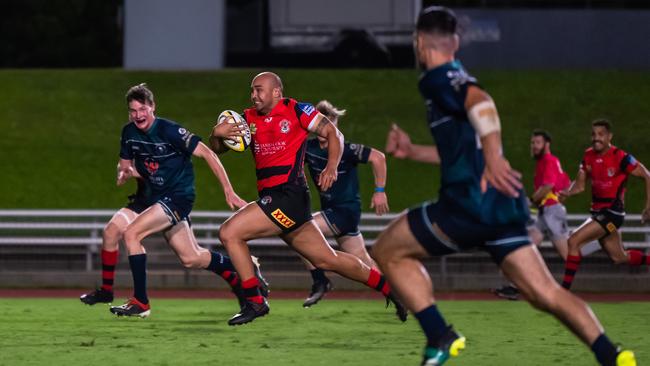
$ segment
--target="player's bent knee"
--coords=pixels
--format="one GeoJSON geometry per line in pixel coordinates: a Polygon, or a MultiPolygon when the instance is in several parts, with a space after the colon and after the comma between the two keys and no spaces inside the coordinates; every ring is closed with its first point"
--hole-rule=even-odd
{"type": "Polygon", "coordinates": [[[114,250],[117,249],[119,241],[122,239],[124,231],[115,224],[109,223],[104,229],[102,234],[104,249],[110,249],[114,250]]]}

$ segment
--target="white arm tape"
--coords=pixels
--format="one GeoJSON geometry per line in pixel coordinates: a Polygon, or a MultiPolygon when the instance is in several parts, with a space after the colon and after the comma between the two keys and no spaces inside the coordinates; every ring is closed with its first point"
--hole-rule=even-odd
{"type": "Polygon", "coordinates": [[[493,132],[497,132],[501,129],[499,117],[494,102],[491,100],[487,100],[473,105],[467,113],[470,122],[479,136],[479,137],[483,137],[493,132]]]}

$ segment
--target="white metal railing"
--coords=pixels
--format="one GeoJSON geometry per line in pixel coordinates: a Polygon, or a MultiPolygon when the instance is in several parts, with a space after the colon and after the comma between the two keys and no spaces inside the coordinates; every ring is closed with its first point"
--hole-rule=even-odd
{"type": "MultiPolygon", "coordinates": [[[[86,270],[92,270],[92,255],[98,251],[102,241],[102,231],[105,224],[115,212],[114,210],[29,210],[25,209],[9,210],[0,210],[0,245],[75,246],[86,247],[86,270]]],[[[209,247],[220,244],[217,234],[222,222],[233,214],[228,211],[194,211],[191,216],[193,221],[192,227],[199,244],[209,247]]],[[[626,247],[643,248],[650,248],[650,227],[640,224],[641,215],[626,215],[626,223],[621,229],[626,247]],[[636,240],[628,239],[635,234],[636,240]]],[[[362,213],[360,229],[366,237],[366,245],[373,246],[377,234],[382,231],[391,220],[399,216],[399,214],[390,214],[378,216],[373,213],[362,213]]],[[[257,239],[249,242],[250,245],[273,246],[282,245],[283,241],[277,237],[257,239]]],[[[574,229],[589,216],[584,214],[568,214],[570,229],[574,229]]],[[[543,242],[542,247],[551,247],[550,242],[543,242]]],[[[331,239],[330,244],[336,244],[331,239]]]]}

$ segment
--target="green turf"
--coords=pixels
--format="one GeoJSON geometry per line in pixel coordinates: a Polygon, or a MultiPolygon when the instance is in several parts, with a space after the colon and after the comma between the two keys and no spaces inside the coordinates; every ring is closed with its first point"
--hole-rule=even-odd
{"type": "MultiPolygon", "coordinates": [[[[327,300],[310,309],[302,309],[300,300],[273,300],[271,314],[246,326],[230,327],[225,324],[237,306],[233,300],[154,300],[151,317],[145,320],[116,318],[109,313],[106,305],[84,306],[75,299],[0,299],[0,365],[191,365],[418,365],[423,339],[416,320],[411,319],[405,324],[400,324],[391,311],[383,308],[381,301],[359,301],[327,300]]],[[[479,302],[462,301],[440,303],[443,314],[468,338],[468,349],[460,356],[448,365],[596,365],[592,355],[567,331],[548,315],[536,312],[523,302],[479,302]]],[[[646,303],[623,303],[619,304],[596,304],[592,307],[601,318],[611,338],[634,350],[641,361],[650,359],[650,324],[646,320],[650,306],[646,303]]]]}
{"type": "MultiPolygon", "coordinates": [[[[240,110],[249,105],[249,80],[259,70],[226,70],[219,72],[132,72],[109,70],[0,70],[0,126],[3,136],[0,140],[0,165],[3,171],[0,187],[3,208],[115,208],[125,204],[125,197],[134,189],[133,185],[119,188],[114,187],[115,164],[118,157],[120,130],[127,117],[123,96],[128,87],[143,81],[148,82],[156,96],[158,115],[179,121],[197,134],[205,136],[219,112],[227,108],[240,110]]],[[[569,173],[574,176],[583,151],[589,144],[589,121],[597,117],[610,117],[614,123],[615,143],[633,153],[643,162],[650,162],[650,150],[646,148],[650,110],[650,72],[637,71],[490,71],[474,70],[475,74],[496,100],[504,127],[504,141],[506,152],[514,167],[524,172],[529,191],[532,182],[533,164],[528,152],[529,134],[534,127],[548,128],[555,137],[554,149],[569,173]]],[[[382,148],[389,125],[394,121],[401,123],[417,143],[431,143],[424,119],[424,106],[416,87],[418,73],[414,70],[277,70],[284,80],[286,95],[313,102],[325,97],[349,112],[341,122],[341,129],[349,140],[382,148]]],[[[426,165],[389,159],[388,192],[392,210],[396,211],[434,197],[438,184],[438,169],[426,165]]],[[[228,153],[223,159],[235,188],[246,200],[256,197],[254,169],[250,154],[228,153]]],[[[198,195],[195,209],[222,209],[226,208],[221,190],[204,162],[196,161],[198,195]]],[[[640,180],[634,179],[629,183],[628,212],[638,212],[644,206],[643,185],[640,180]]],[[[361,169],[362,197],[367,211],[373,184],[370,168],[361,169]]],[[[568,202],[569,211],[586,212],[590,195],[586,193],[568,202]]]]}

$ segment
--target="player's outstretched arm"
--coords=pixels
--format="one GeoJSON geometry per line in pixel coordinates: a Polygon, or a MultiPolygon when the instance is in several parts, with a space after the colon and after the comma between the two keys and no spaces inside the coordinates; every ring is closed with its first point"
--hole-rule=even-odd
{"type": "Polygon", "coordinates": [[[642,216],[641,220],[643,224],[644,223],[650,221],[650,174],[643,164],[639,162],[636,168],[630,172],[630,174],[641,178],[645,180],[646,192],[646,204],[644,209],[642,212],[642,216]]]}
{"type": "Polygon", "coordinates": [[[229,205],[230,209],[240,208],[246,205],[246,202],[239,197],[234,191],[226,172],[221,162],[215,153],[203,143],[199,142],[193,153],[194,156],[201,157],[206,161],[210,168],[221,184],[223,188],[227,204],[229,205]]]}
{"type": "Polygon", "coordinates": [[[395,123],[393,123],[387,136],[386,151],[388,153],[399,159],[407,159],[436,165],[440,163],[440,158],[436,145],[423,145],[413,144],[410,139],[410,136],[395,123]]]}
{"type": "Polygon", "coordinates": [[[470,86],[467,91],[465,106],[470,122],[479,136],[481,141],[485,164],[482,182],[482,190],[487,189],[487,183],[491,184],[494,188],[503,193],[512,197],[519,197],[519,190],[524,186],[521,182],[521,173],[512,169],[508,161],[503,157],[502,150],[500,120],[494,103],[491,97],[481,89],[475,86],[470,86]]]}
{"type": "Polygon", "coordinates": [[[371,151],[368,160],[371,166],[373,172],[375,184],[375,191],[372,197],[370,208],[374,208],[377,215],[382,215],[389,212],[389,208],[387,200],[387,196],[384,190],[386,184],[387,170],[385,155],[381,152],[371,147],[371,151]]]}
{"type": "Polygon", "coordinates": [[[568,189],[560,191],[559,194],[560,201],[563,202],[569,197],[580,193],[584,191],[586,186],[587,174],[583,169],[579,169],[578,174],[577,172],[576,178],[571,184],[568,189]]]}
{"type": "Polygon", "coordinates": [[[328,161],[326,166],[319,176],[319,180],[318,184],[322,192],[328,190],[337,179],[337,168],[342,156],[343,150],[343,135],[334,124],[331,123],[327,117],[319,113],[316,117],[315,126],[313,132],[322,137],[328,139],[328,161]]]}

